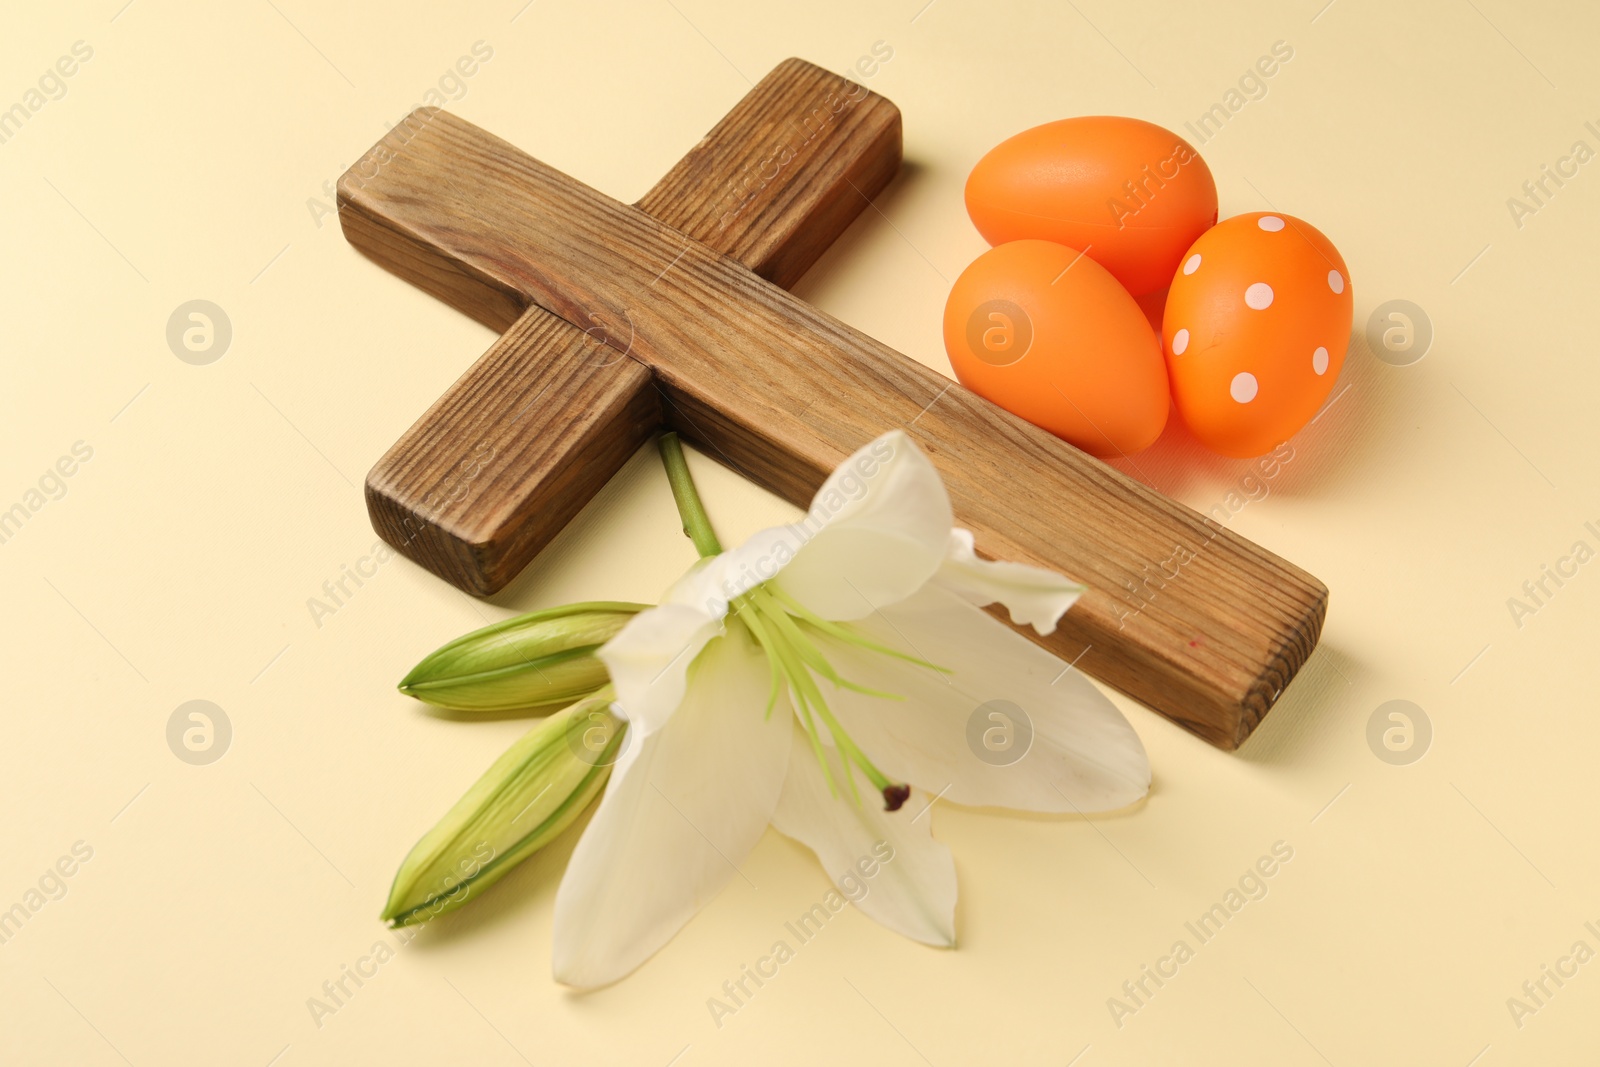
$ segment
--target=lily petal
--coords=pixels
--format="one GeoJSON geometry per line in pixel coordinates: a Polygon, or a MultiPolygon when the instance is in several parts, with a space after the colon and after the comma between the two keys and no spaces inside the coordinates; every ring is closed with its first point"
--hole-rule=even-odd
{"type": "Polygon", "coordinates": [[[837,688],[828,690],[829,703],[843,727],[885,773],[961,804],[1050,812],[1090,812],[1117,809],[1140,799],[1148,790],[1151,771],[1141,741],[1121,713],[1080,673],[950,591],[931,584],[906,601],[883,609],[855,626],[883,644],[954,672],[945,674],[823,636],[816,643],[844,679],[905,697],[897,701],[837,688]]]}
{"type": "Polygon", "coordinates": [[[889,431],[852,455],[833,472],[815,496],[806,519],[792,528],[805,535],[794,554],[773,583],[809,610],[828,620],[854,620],[870,615],[875,608],[903,600],[931,579],[944,559],[953,518],[947,491],[932,464],[903,431],[889,431]]]}
{"type": "Polygon", "coordinates": [[[742,544],[700,561],[668,590],[662,602],[680,604],[695,608],[718,618],[725,616],[733,599],[772,578],[794,557],[809,535],[799,523],[760,530],[742,544]]]}
{"type": "Polygon", "coordinates": [[[1007,607],[1013,624],[1033,626],[1041,635],[1052,634],[1059,620],[1084,591],[1086,587],[1049,570],[1015,562],[983,560],[976,555],[973,533],[957,527],[950,531],[946,557],[933,581],[980,608],[997,602],[1007,607]]]}
{"type": "Polygon", "coordinates": [[[605,665],[617,694],[613,709],[630,722],[635,741],[660,729],[684,699],[690,667],[701,651],[724,628],[721,619],[684,604],[670,603],[640,612],[595,654],[605,665]]]}
{"type": "MultiPolygon", "coordinates": [[[[870,794],[861,805],[832,796],[806,737],[796,724],[789,754],[789,769],[772,823],[778,830],[811,848],[839,891],[868,916],[897,933],[928,944],[951,948],[955,944],[954,917],[957,889],[954,863],[948,848],[931,837],[930,796],[916,791],[898,812],[885,812],[870,794]]],[[[825,748],[836,783],[847,773],[835,749],[825,748]]]]}
{"type": "Polygon", "coordinates": [[[765,661],[742,627],[736,627],[710,643],[695,661],[680,709],[656,732],[629,739],[604,796],[571,859],[555,900],[553,971],[557,981],[584,988],[602,985],[626,975],[661,948],[693,915],[739,873],[738,868],[761,837],[776,807],[789,758],[793,715],[782,704],[765,717],[769,677],[765,661]]]}

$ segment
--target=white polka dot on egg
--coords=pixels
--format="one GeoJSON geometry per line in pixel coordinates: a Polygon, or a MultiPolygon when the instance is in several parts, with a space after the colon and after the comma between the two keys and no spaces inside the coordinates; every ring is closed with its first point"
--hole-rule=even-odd
{"type": "Polygon", "coordinates": [[[1186,351],[1189,341],[1189,331],[1186,329],[1180,329],[1173,336],[1171,344],[1171,350],[1174,355],[1181,355],[1186,351]]]}
{"type": "Polygon", "coordinates": [[[1328,284],[1333,293],[1342,295],[1345,285],[1344,279],[1340,272],[1336,270],[1330,270],[1328,273],[1328,284]]]}
{"type": "Polygon", "coordinates": [[[1241,404],[1250,402],[1256,397],[1259,388],[1257,378],[1249,372],[1241,372],[1232,379],[1230,386],[1230,394],[1233,399],[1241,404]]]}
{"type": "Polygon", "coordinates": [[[1201,263],[1202,258],[1200,254],[1196,253],[1188,258],[1183,267],[1183,273],[1186,275],[1191,275],[1197,270],[1201,263]]]}
{"type": "Polygon", "coordinates": [[[1284,220],[1276,216],[1266,215],[1258,219],[1258,225],[1261,230],[1268,232],[1277,232],[1282,230],[1285,225],[1284,220]]]}
{"type": "Polygon", "coordinates": [[[1250,284],[1245,292],[1245,302],[1248,307],[1257,310],[1264,310],[1272,304],[1274,297],[1274,292],[1269,284],[1262,282],[1250,284]]]}
{"type": "Polygon", "coordinates": [[[1329,365],[1329,352],[1327,348],[1318,346],[1315,350],[1312,357],[1312,366],[1315,373],[1320,376],[1325,374],[1329,365]]]}

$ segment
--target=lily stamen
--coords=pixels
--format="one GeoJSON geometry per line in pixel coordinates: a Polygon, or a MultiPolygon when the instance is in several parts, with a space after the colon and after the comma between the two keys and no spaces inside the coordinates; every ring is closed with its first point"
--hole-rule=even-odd
{"type": "Polygon", "coordinates": [[[856,804],[861,803],[852,768],[859,769],[883,797],[886,811],[897,811],[909,796],[909,786],[891,781],[857,745],[834,716],[813,675],[819,675],[836,686],[879,698],[899,700],[901,696],[855,684],[840,676],[805,631],[810,628],[867,649],[922,663],[859,635],[845,625],[822,621],[780,592],[764,584],[734,599],[730,606],[732,618],[743,624],[767,657],[772,680],[766,712],[770,714],[782,689],[787,688],[832,795],[839,796],[816,722],[820,719],[845,763],[846,783],[856,804]]]}

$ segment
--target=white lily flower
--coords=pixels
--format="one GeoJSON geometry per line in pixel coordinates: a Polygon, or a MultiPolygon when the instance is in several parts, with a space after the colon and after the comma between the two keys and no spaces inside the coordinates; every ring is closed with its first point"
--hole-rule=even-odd
{"type": "Polygon", "coordinates": [[[1033,811],[1082,813],[1122,808],[1146,794],[1151,776],[1143,746],[1127,721],[1083,675],[980,609],[1001,602],[1015,621],[1049,634],[1083,588],[1043,568],[978,559],[970,532],[954,528],[949,496],[931,463],[903,432],[893,430],[854,454],[827,479],[802,522],[761,531],[739,548],[721,552],[695,497],[674,438],[662,446],[687,529],[705,557],[668,591],[660,606],[640,612],[600,651],[618,696],[612,710],[629,721],[629,740],[561,883],[555,905],[554,976],[568,985],[591,988],[621,978],[651,956],[732,879],[769,824],[811,848],[836,884],[853,883],[856,864],[886,842],[893,850],[856,904],[873,919],[913,939],[938,946],[954,945],[955,870],[951,854],[930,834],[932,800],[1033,811]],[[1014,763],[982,758],[970,739],[987,725],[984,709],[1006,700],[1031,723],[1031,744],[1014,763]],[[885,799],[858,790],[859,774],[885,799]]]}

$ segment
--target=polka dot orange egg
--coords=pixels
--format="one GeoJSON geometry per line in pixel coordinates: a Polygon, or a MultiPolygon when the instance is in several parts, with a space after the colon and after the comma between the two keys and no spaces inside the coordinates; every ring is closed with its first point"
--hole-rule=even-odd
{"type": "Polygon", "coordinates": [[[1163,343],[1175,406],[1198,440],[1221,454],[1242,458],[1264,454],[1299,431],[1325,402],[1342,366],[1352,323],[1352,292],[1346,265],[1334,245],[1309,223],[1279,212],[1233,216],[1207,231],[1188,249],[1172,282],[1163,316],[1163,343]]]}
{"type": "Polygon", "coordinates": [[[955,373],[963,385],[1009,411],[1097,456],[1114,456],[1139,451],[1154,442],[1164,428],[1169,410],[1168,387],[1159,342],[1138,304],[1106,269],[1074,248],[1043,240],[1018,240],[990,248],[962,272],[948,297],[943,322],[944,341],[955,373]]]}

